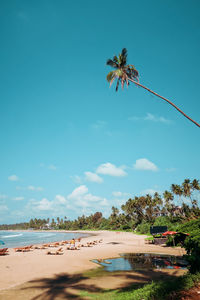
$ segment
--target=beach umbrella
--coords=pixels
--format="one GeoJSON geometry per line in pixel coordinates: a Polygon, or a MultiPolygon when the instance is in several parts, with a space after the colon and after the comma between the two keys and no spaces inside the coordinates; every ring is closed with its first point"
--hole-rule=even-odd
{"type": "Polygon", "coordinates": [[[170,235],[174,235],[178,233],[174,231],[167,231],[162,234],[164,236],[170,235]]]}
{"type": "Polygon", "coordinates": [[[166,236],[172,236],[173,244],[175,247],[174,239],[174,235],[178,233],[174,231],[167,231],[165,232],[161,235],[166,236]]]}

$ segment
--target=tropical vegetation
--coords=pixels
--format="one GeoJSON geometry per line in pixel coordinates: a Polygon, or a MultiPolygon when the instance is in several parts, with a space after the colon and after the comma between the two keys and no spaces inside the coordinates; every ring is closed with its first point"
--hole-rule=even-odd
{"type": "Polygon", "coordinates": [[[140,196],[135,196],[129,199],[119,208],[112,206],[110,217],[106,218],[103,216],[102,212],[98,211],[88,216],[83,215],[74,220],[69,220],[66,215],[62,218],[59,217],[50,219],[51,218],[33,218],[28,222],[13,224],[4,224],[0,225],[0,229],[48,229],[77,230],[90,230],[94,229],[105,230],[121,230],[132,231],[140,233],[149,233],[150,226],[168,226],[168,230],[176,230],[178,226],[187,222],[188,221],[200,218],[200,209],[198,203],[198,199],[200,199],[200,185],[198,180],[185,179],[182,184],[172,184],[169,190],[165,190],[162,195],[156,192],[152,195],[148,194],[140,196]]]}

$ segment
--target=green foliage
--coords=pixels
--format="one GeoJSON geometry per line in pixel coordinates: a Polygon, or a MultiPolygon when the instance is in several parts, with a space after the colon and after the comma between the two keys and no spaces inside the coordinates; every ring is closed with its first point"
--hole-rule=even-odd
{"type": "Polygon", "coordinates": [[[156,282],[152,282],[151,284],[147,284],[139,287],[135,284],[127,288],[117,289],[119,290],[108,291],[104,290],[103,292],[99,293],[86,293],[88,292],[81,293],[82,296],[86,296],[90,299],[94,299],[99,300],[103,299],[112,300],[142,300],[140,299],[147,300],[160,300],[171,299],[171,295],[173,295],[174,299],[178,299],[178,293],[183,290],[187,290],[193,287],[200,279],[200,273],[192,274],[188,273],[188,274],[173,279],[156,282]]]}
{"type": "Polygon", "coordinates": [[[187,233],[189,233],[189,235],[185,240],[183,246],[186,249],[187,253],[187,258],[190,264],[190,272],[194,273],[198,271],[200,271],[200,218],[196,220],[191,220],[191,221],[179,226],[179,231],[187,233]]]}
{"type": "Polygon", "coordinates": [[[136,231],[141,234],[149,234],[150,232],[150,228],[151,224],[147,222],[143,221],[142,223],[137,226],[136,231]]]}
{"type": "MultiPolygon", "coordinates": [[[[182,185],[172,184],[171,188],[173,192],[165,191],[161,197],[157,192],[153,196],[148,194],[144,196],[130,198],[121,206],[122,214],[118,208],[113,206],[109,218],[104,218],[101,212],[96,212],[88,216],[83,215],[78,217],[76,220],[71,221],[64,217],[64,219],[58,217],[50,221],[50,219],[40,219],[35,218],[26,223],[6,225],[0,225],[0,229],[26,229],[30,228],[37,229],[83,230],[122,230],[129,231],[137,229],[136,233],[145,234],[149,234],[149,230],[150,226],[167,226],[168,230],[188,232],[194,230],[195,222],[194,220],[191,224],[191,229],[187,227],[179,227],[182,223],[198,217],[200,214],[200,210],[197,204],[197,200],[193,199],[194,192],[199,193],[200,191],[199,181],[195,179],[192,181],[185,179],[182,185]],[[178,200],[182,195],[190,200],[190,206],[183,203],[181,207],[173,204],[173,200],[178,200]]],[[[111,63],[119,63],[117,56],[111,63]]],[[[196,242],[193,238],[193,244],[197,245],[198,238],[196,242]]],[[[188,242],[187,247],[192,247],[188,242]]],[[[199,226],[195,227],[198,231],[199,226]]]]}
{"type": "MultiPolygon", "coordinates": [[[[173,223],[173,219],[171,219],[167,216],[163,216],[161,217],[157,217],[153,225],[154,226],[167,226],[168,228],[168,230],[170,230],[174,231],[176,229],[177,225],[177,221],[175,219],[173,223]]],[[[179,224],[180,222],[180,218],[178,223],[179,224]]]]}

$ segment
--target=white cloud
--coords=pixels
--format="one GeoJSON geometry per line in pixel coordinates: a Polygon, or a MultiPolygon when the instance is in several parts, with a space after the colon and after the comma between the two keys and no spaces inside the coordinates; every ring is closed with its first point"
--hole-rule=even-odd
{"type": "Polygon", "coordinates": [[[19,180],[18,176],[14,175],[12,175],[8,177],[8,180],[13,181],[19,181],[19,180]]]}
{"type": "Polygon", "coordinates": [[[44,198],[40,201],[39,202],[37,206],[37,209],[40,210],[46,210],[44,211],[52,210],[52,202],[45,198],[44,198]]]}
{"type": "Polygon", "coordinates": [[[58,194],[58,195],[55,196],[55,201],[56,201],[61,204],[66,204],[67,203],[67,199],[63,196],[58,194]]]}
{"type": "Polygon", "coordinates": [[[168,124],[172,123],[172,121],[161,116],[156,116],[150,113],[147,113],[145,117],[142,117],[132,116],[127,119],[130,121],[147,121],[158,122],[168,124]]]}
{"type": "Polygon", "coordinates": [[[94,208],[95,210],[98,205],[106,206],[108,205],[107,199],[102,197],[97,196],[90,193],[88,193],[88,188],[84,185],[82,185],[75,189],[74,189],[70,195],[69,194],[67,198],[69,201],[73,201],[73,204],[74,208],[79,207],[90,208],[94,208]]]}
{"type": "Polygon", "coordinates": [[[79,186],[78,188],[74,189],[72,193],[67,197],[70,199],[71,199],[79,197],[87,193],[88,192],[88,188],[84,185],[79,186]]]}
{"type": "Polygon", "coordinates": [[[171,120],[169,120],[161,116],[162,117],[158,117],[150,113],[147,113],[147,115],[144,119],[144,120],[156,122],[166,123],[167,124],[171,123],[171,120]]]}
{"type": "Polygon", "coordinates": [[[53,200],[51,200],[51,201],[46,198],[43,198],[40,200],[39,201],[33,198],[29,200],[25,208],[25,213],[26,211],[28,215],[31,212],[38,213],[36,214],[41,214],[41,213],[45,215],[46,213],[50,213],[53,215],[51,216],[59,215],[63,215],[64,211],[64,209],[71,209],[70,205],[68,204],[68,200],[63,195],[57,194],[53,200]]]}
{"type": "Polygon", "coordinates": [[[22,190],[37,191],[42,191],[45,189],[43,188],[38,186],[38,187],[31,185],[30,185],[26,187],[17,186],[16,189],[18,190],[22,190]]]}
{"type": "Polygon", "coordinates": [[[4,194],[0,194],[0,200],[5,200],[8,196],[4,194]]]}
{"type": "Polygon", "coordinates": [[[42,187],[38,187],[30,185],[26,188],[29,190],[34,191],[43,191],[43,188],[42,187]]]}
{"type": "Polygon", "coordinates": [[[158,171],[158,167],[153,163],[147,159],[146,158],[142,158],[135,161],[137,162],[134,164],[134,169],[139,170],[143,170],[158,171]]]}
{"type": "Polygon", "coordinates": [[[113,196],[118,197],[122,197],[122,192],[118,191],[113,191],[112,194],[113,196]]]}
{"type": "Polygon", "coordinates": [[[11,199],[15,201],[20,201],[24,200],[24,197],[20,196],[22,197],[15,197],[11,199]]]}
{"type": "Polygon", "coordinates": [[[6,205],[2,204],[1,206],[0,204],[0,214],[2,214],[8,211],[8,207],[6,205]]]}
{"type": "Polygon", "coordinates": [[[125,192],[115,191],[113,191],[112,194],[114,197],[119,197],[119,198],[123,197],[127,197],[131,195],[130,194],[125,192]]]}
{"type": "Polygon", "coordinates": [[[102,164],[97,168],[96,172],[99,174],[114,176],[119,177],[126,176],[127,174],[123,169],[125,168],[123,167],[117,167],[113,164],[109,163],[105,163],[103,164],[102,164]]]}
{"type": "Polygon", "coordinates": [[[89,181],[98,183],[102,183],[103,181],[103,180],[100,176],[95,173],[89,172],[90,171],[84,173],[85,175],[86,180],[89,181]]]}
{"type": "Polygon", "coordinates": [[[103,198],[99,204],[102,206],[108,206],[109,204],[107,199],[105,198],[103,198]]]}
{"type": "Polygon", "coordinates": [[[83,199],[90,202],[97,202],[102,200],[102,198],[91,194],[89,193],[85,195],[84,195],[83,199]]]}
{"type": "Polygon", "coordinates": [[[26,207],[27,213],[32,212],[40,213],[40,211],[49,211],[53,210],[53,202],[48,200],[47,198],[44,198],[39,201],[33,198],[31,199],[29,199],[29,200],[26,207]]]}

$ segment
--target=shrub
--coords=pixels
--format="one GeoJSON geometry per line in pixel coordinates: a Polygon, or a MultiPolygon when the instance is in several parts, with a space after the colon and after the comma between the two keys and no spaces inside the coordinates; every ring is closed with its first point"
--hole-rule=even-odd
{"type": "Polygon", "coordinates": [[[150,225],[151,227],[150,223],[148,223],[144,221],[142,223],[137,226],[136,230],[138,233],[145,234],[150,234],[150,225]]]}
{"type": "Polygon", "coordinates": [[[180,226],[179,227],[179,231],[187,233],[189,233],[189,235],[185,240],[183,246],[186,249],[187,253],[187,259],[190,264],[190,272],[193,273],[200,271],[200,217],[199,219],[190,221],[180,226]]]}

